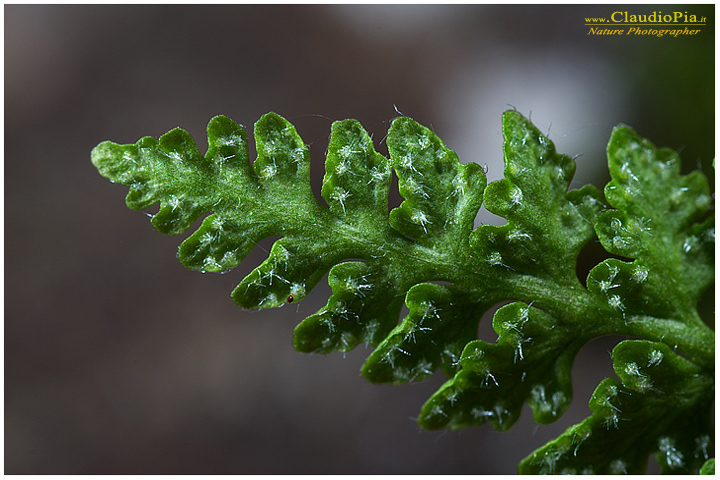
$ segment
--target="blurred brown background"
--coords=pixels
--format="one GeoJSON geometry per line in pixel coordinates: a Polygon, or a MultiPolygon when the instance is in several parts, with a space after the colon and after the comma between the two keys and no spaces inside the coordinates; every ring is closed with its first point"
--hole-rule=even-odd
{"type": "MultiPolygon", "coordinates": [[[[72,474],[113,473],[402,474],[514,473],[518,460],[588,414],[587,401],[599,379],[611,374],[609,352],[615,339],[595,340],[580,353],[575,369],[576,403],[557,425],[537,426],[528,411],[510,432],[497,433],[488,426],[456,432],[422,432],[413,421],[425,399],[445,380],[440,376],[420,384],[399,387],[371,385],[358,374],[368,349],[327,356],[303,355],[291,349],[292,327],[325,303],[329,288],[322,286],[300,304],[263,312],[242,312],[229,297],[230,290],[265,257],[270,241],[255,250],[241,267],[222,276],[185,271],[174,257],[181,238],[157,235],[144,215],[124,207],[125,188],[102,179],[89,162],[90,149],[105,139],[128,144],[145,135],[158,136],[178,125],[188,130],[205,150],[204,129],[209,118],[222,113],[249,127],[266,111],[276,111],[294,123],[312,151],[315,188],[320,186],[331,120],[357,117],[373,135],[379,150],[390,120],[400,112],[432,127],[462,159],[488,165],[490,181],[502,177],[500,115],[511,104],[548,132],[560,151],[579,158],[575,185],[607,182],[604,149],[613,125],[625,122],[659,145],[680,149],[687,170],[700,166],[711,175],[714,152],[714,6],[611,6],[127,6],[5,5],[5,474],[72,474]],[[708,17],[708,24],[696,38],[588,37],[584,17],[605,16],[619,9],[636,13],[680,10],[708,17]]],[[[487,321],[480,334],[492,337],[487,321]]],[[[494,221],[482,212],[479,221],[494,221]]]]}

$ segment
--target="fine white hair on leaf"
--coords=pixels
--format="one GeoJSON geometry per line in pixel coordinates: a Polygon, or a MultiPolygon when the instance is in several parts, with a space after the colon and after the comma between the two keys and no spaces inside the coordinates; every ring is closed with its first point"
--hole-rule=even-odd
{"type": "Polygon", "coordinates": [[[339,203],[342,209],[343,215],[347,214],[346,213],[345,203],[347,199],[352,195],[341,187],[337,187],[330,196],[339,203]]]}
{"type": "Polygon", "coordinates": [[[413,214],[411,218],[413,222],[420,225],[423,229],[426,234],[427,232],[427,225],[432,223],[425,213],[426,212],[418,211],[413,214]]]}
{"type": "Polygon", "coordinates": [[[653,366],[660,364],[664,356],[662,352],[659,350],[652,350],[650,353],[648,361],[648,367],[653,366]]]}

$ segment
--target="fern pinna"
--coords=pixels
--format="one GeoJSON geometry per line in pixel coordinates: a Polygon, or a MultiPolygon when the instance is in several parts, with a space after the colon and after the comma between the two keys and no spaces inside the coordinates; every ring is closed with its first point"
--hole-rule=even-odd
{"type": "Polygon", "coordinates": [[[709,215],[713,202],[706,179],[699,170],[683,177],[677,153],[654,146],[625,125],[614,129],[607,149],[611,181],[602,192],[593,186],[567,191],[576,166],[571,158],[556,152],[553,143],[515,110],[503,115],[505,178],[487,185],[485,173],[476,163],[463,164],[432,131],[405,117],[394,119],[387,135],[389,158],[377,153],[369,135],[356,120],[339,121],[332,124],[321,194],[328,206],[318,203],[310,187],[308,149],[288,120],[269,112],[255,124],[256,161],[250,161],[245,130],[226,116],[213,117],[207,128],[209,149],[203,157],[189,134],[178,128],[156,139],[146,136],[134,144],[101,143],[92,151],[92,161],[103,176],[131,188],[125,202],[134,210],[161,204],[151,223],[160,233],[177,234],[187,231],[200,216],[207,214],[199,228],[180,244],[178,258],[188,268],[212,272],[235,268],[262,238],[278,236],[267,259],[237,286],[231,296],[243,308],[260,309],[299,301],[327,274],[332,293],[325,306],[296,326],[293,343],[301,352],[347,351],[362,343],[376,347],[361,370],[368,381],[398,384],[422,380],[439,369],[450,378],[423,406],[418,421],[425,429],[459,428],[488,422],[501,431],[512,427],[527,402],[537,422],[551,423],[561,416],[572,400],[571,368],[577,352],[590,340],[609,333],[629,337],[614,348],[612,358],[617,378],[603,379],[590,400],[592,415],[521,461],[520,473],[643,473],[652,453],[665,473],[693,473],[714,470],[712,410],[714,399],[714,331],[700,318],[696,306],[703,291],[714,282],[714,217],[709,215]],[[596,265],[583,283],[576,275],[576,261],[583,246],[597,239],[612,257],[596,265]],[[477,339],[478,323],[485,312],[500,302],[509,302],[494,314],[495,344],[477,339]],[[507,219],[506,225],[473,227],[482,202],[489,211],[507,219]],[[403,203],[390,211],[387,203],[394,171],[403,203]],[[404,304],[409,313],[397,323],[404,304]]]}

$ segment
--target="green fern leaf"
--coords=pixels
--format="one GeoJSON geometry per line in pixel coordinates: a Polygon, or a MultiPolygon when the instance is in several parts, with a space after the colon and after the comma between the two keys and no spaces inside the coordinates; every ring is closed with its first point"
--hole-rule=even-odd
{"type": "MultiPolygon", "coordinates": [[[[380,344],[397,323],[405,296],[415,286],[409,303],[447,302],[443,287],[425,282],[439,280],[451,282],[463,276],[455,266],[470,261],[469,237],[486,182],[483,170],[476,164],[462,165],[433,132],[409,119],[399,118],[392,125],[387,140],[391,153],[390,161],[375,151],[369,136],[357,121],[349,120],[333,124],[321,194],[330,208],[323,207],[314,198],[310,188],[308,150],[290,123],[275,114],[266,114],[254,126],[258,157],[251,165],[247,151],[247,140],[240,126],[223,116],[214,118],[208,126],[209,151],[203,159],[188,134],[178,128],[155,141],[149,137],[129,146],[104,142],[93,151],[92,160],[104,176],[132,187],[127,202],[130,208],[143,209],[160,200],[161,208],[152,222],[163,233],[182,233],[202,214],[212,212],[179,248],[179,259],[186,267],[208,271],[220,271],[236,266],[259,240],[273,235],[282,237],[274,243],[268,258],[239,284],[232,294],[237,304],[250,309],[274,307],[303,298],[328,271],[333,293],[326,306],[303,321],[295,330],[294,345],[301,351],[325,352],[350,350],[359,343],[380,344]],[[392,165],[398,174],[400,190],[407,196],[402,205],[388,214],[388,196],[392,165]]],[[[371,360],[363,371],[372,381],[405,381],[419,378],[417,372],[431,372],[441,365],[450,370],[466,343],[474,338],[480,316],[495,300],[485,300],[472,316],[443,304],[443,313],[465,323],[445,330],[435,352],[415,356],[408,365],[398,366],[389,373],[371,360]]],[[[476,300],[476,294],[455,289],[455,294],[476,300]]],[[[419,321],[416,308],[405,323],[419,321]]],[[[379,350],[389,349],[391,341],[379,350]]]]}
{"type": "Polygon", "coordinates": [[[601,195],[593,186],[587,186],[579,190],[567,191],[576,166],[569,157],[556,153],[553,144],[526,119],[516,112],[506,112],[503,118],[504,148],[506,166],[504,179],[489,185],[486,191],[486,209],[508,219],[504,226],[483,226],[474,231],[471,240],[475,250],[488,268],[494,290],[507,288],[504,299],[523,299],[526,304],[516,303],[502,308],[496,313],[493,325],[499,336],[497,345],[479,341],[467,345],[460,360],[461,370],[424,405],[419,421],[426,428],[462,427],[490,422],[498,429],[507,429],[516,421],[525,402],[529,402],[537,421],[548,424],[568,409],[572,396],[570,371],[575,356],[581,347],[599,331],[591,324],[578,322],[576,315],[565,313],[568,307],[556,304],[558,291],[566,291],[563,301],[581,305],[583,288],[575,274],[575,263],[580,250],[594,235],[594,222],[604,205],[601,195]]]}
{"type": "Polygon", "coordinates": [[[702,475],[714,475],[715,473],[715,459],[713,458],[704,463],[701,468],[700,473],[702,475]]]}
{"type": "Polygon", "coordinates": [[[180,234],[205,214],[202,224],[179,246],[178,259],[188,268],[215,272],[235,268],[263,238],[277,237],[266,260],[242,280],[231,295],[242,308],[259,309],[300,301],[327,274],[332,293],[325,306],[296,326],[292,343],[301,352],[349,351],[362,342],[376,347],[361,370],[371,382],[400,383],[423,380],[440,368],[450,379],[424,404],[418,423],[427,428],[459,428],[488,422],[501,431],[512,427],[527,402],[539,423],[554,422],[568,409],[572,396],[571,368],[577,353],[588,340],[611,333],[644,339],[621,342],[612,352],[617,379],[603,380],[589,403],[594,414],[524,460],[519,470],[526,473],[638,473],[644,471],[648,455],[655,453],[665,473],[714,472],[709,411],[713,400],[714,333],[699,317],[696,307],[701,294],[714,280],[714,218],[708,215],[712,201],[706,180],[699,171],[682,177],[676,153],[656,148],[624,125],[614,130],[608,149],[611,180],[603,194],[593,186],[567,191],[576,165],[519,113],[512,111],[503,115],[505,178],[487,186],[484,171],[476,164],[463,165],[433,132],[408,118],[395,118],[387,135],[389,159],[376,152],[368,133],[353,119],[332,124],[321,194],[328,206],[318,203],[310,186],[310,152],[292,125],[277,114],[265,114],[255,125],[256,161],[250,161],[245,130],[227,117],[216,117],[208,124],[208,151],[203,157],[186,131],[175,129],[156,140],[147,136],[128,146],[104,141],[93,150],[91,159],[102,175],[130,187],[125,203],[134,210],[161,204],[151,223],[161,233],[180,234]],[[583,246],[597,238],[608,252],[631,261],[609,258],[592,268],[585,286],[576,276],[576,261],[583,246]],[[509,301],[493,315],[497,343],[477,340],[478,321],[491,307],[509,301]],[[506,225],[474,227],[474,219],[483,202],[488,210],[507,219],[506,225]],[[403,203],[388,213],[388,197],[394,170],[403,203]],[[408,307],[408,315],[398,323],[403,304],[408,307]]]}
{"type": "Polygon", "coordinates": [[[588,289],[615,311],[629,327],[628,333],[661,342],[669,332],[681,324],[696,335],[682,335],[672,347],[682,347],[686,354],[708,352],[713,354],[695,359],[703,365],[714,364],[714,335],[709,335],[696,307],[701,294],[714,280],[714,217],[706,217],[711,207],[711,198],[706,178],[698,171],[685,176],[680,175],[680,162],[676,153],[667,149],[657,149],[626,126],[615,128],[608,147],[609,166],[612,180],[605,189],[608,202],[616,208],[600,215],[596,227],[600,241],[609,252],[634,259],[631,263],[610,258],[593,269],[588,277],[588,289]]]}
{"type": "Polygon", "coordinates": [[[606,378],[597,388],[590,402],[593,415],[578,425],[571,427],[561,436],[535,452],[520,463],[520,473],[529,474],[547,473],[638,474],[645,471],[649,454],[655,453],[663,473],[682,474],[697,473],[713,451],[713,430],[711,415],[713,399],[713,379],[692,362],[676,354],[665,344],[646,341],[629,340],[620,343],[613,351],[614,369],[621,381],[606,378]]]}

